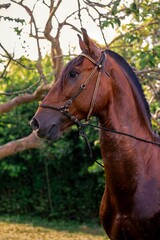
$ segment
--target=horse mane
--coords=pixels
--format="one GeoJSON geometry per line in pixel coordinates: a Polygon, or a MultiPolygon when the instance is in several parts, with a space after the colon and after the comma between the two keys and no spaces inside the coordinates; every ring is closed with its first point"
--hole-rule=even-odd
{"type": "Polygon", "coordinates": [[[117,62],[127,75],[128,76],[131,83],[132,84],[133,82],[133,84],[140,96],[145,109],[149,120],[151,126],[151,117],[149,105],[144,94],[144,92],[141,85],[139,80],[132,68],[126,61],[124,58],[117,53],[113,51],[107,49],[105,52],[110,56],[117,62]]]}

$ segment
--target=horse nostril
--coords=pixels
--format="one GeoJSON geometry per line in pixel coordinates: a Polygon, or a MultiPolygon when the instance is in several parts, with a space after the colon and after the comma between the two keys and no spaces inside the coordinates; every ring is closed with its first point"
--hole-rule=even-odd
{"type": "Polygon", "coordinates": [[[30,123],[30,124],[32,128],[32,130],[38,130],[39,128],[39,124],[37,120],[35,119],[37,118],[32,118],[31,122],[30,123]]]}

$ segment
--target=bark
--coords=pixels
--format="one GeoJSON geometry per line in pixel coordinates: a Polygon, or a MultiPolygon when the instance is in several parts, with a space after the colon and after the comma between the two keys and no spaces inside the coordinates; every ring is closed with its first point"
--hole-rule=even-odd
{"type": "Polygon", "coordinates": [[[29,136],[25,137],[24,138],[13,141],[10,142],[4,145],[0,146],[0,159],[2,159],[6,157],[17,153],[28,149],[38,148],[42,148],[44,144],[43,145],[43,141],[39,138],[38,138],[36,133],[34,132],[32,132],[29,136]]]}
{"type": "Polygon", "coordinates": [[[3,8],[7,9],[8,8],[9,8],[11,4],[9,3],[5,4],[0,4],[0,9],[3,8]]]}
{"type": "Polygon", "coordinates": [[[57,33],[55,37],[54,38],[51,34],[51,32],[53,28],[52,24],[52,20],[55,14],[55,13],[62,1],[63,0],[59,0],[56,6],[54,4],[56,3],[53,1],[51,1],[50,6],[50,13],[47,21],[45,26],[44,33],[45,38],[51,43],[51,58],[54,71],[55,78],[57,81],[58,77],[59,77],[64,65],[63,64],[63,55],[59,40],[60,34],[61,29],[64,24],[65,23],[60,24],[58,21],[58,24],[57,33]],[[58,59],[57,57],[58,55],[58,59]]]}
{"type": "Polygon", "coordinates": [[[51,88],[52,82],[51,84],[43,85],[39,86],[33,94],[25,94],[18,96],[17,96],[11,100],[7,102],[0,104],[0,114],[11,111],[14,108],[20,105],[21,104],[28,103],[34,101],[39,100],[43,98],[45,93],[51,88]]]}

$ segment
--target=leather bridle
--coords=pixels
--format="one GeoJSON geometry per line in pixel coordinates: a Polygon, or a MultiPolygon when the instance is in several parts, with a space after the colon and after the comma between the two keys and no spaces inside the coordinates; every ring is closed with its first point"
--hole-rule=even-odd
{"type": "MultiPolygon", "coordinates": [[[[86,88],[88,84],[96,72],[97,71],[98,71],[98,75],[97,77],[95,86],[90,104],[90,107],[86,118],[87,122],[90,118],[96,101],[97,91],[98,93],[98,91],[101,78],[102,66],[104,65],[102,65],[105,58],[105,52],[102,52],[99,61],[97,62],[92,58],[88,55],[82,52],[80,55],[86,58],[94,64],[95,66],[91,72],[88,77],[82,85],[81,83],[81,85],[74,95],[69,99],[68,99],[64,105],[59,107],[46,104],[40,104],[40,107],[58,111],[60,112],[71,120],[77,126],[79,133],[84,139],[89,149],[91,159],[93,157],[92,152],[92,150],[86,134],[84,130],[84,129],[86,126],[87,125],[83,123],[79,120],[73,115],[69,112],[69,108],[71,105],[75,100],[86,88]]],[[[103,165],[96,161],[99,165],[103,167],[103,165]]],[[[105,71],[108,76],[110,75],[105,71]]]]}
{"type": "Polygon", "coordinates": [[[74,95],[69,99],[68,99],[64,105],[59,107],[46,104],[40,104],[40,107],[55,110],[60,112],[66,116],[74,123],[79,126],[81,126],[82,123],[73,115],[69,112],[69,108],[71,105],[75,100],[86,88],[88,84],[96,72],[97,71],[98,71],[98,75],[97,77],[95,86],[90,104],[90,107],[87,115],[86,120],[89,120],[93,111],[93,110],[96,100],[97,93],[98,91],[101,78],[102,64],[105,57],[105,52],[102,52],[101,56],[98,62],[97,62],[92,58],[88,55],[84,53],[81,53],[80,56],[82,56],[86,58],[92,62],[95,66],[91,72],[88,77],[82,85],[81,83],[81,85],[74,95]]]}

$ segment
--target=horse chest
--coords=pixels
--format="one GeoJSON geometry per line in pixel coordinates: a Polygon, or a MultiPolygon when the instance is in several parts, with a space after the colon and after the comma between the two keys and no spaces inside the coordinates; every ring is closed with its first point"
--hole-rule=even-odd
{"type": "Polygon", "coordinates": [[[158,183],[155,179],[151,178],[147,180],[149,181],[144,181],[138,185],[133,194],[127,194],[123,196],[118,198],[112,195],[112,193],[109,188],[106,191],[106,210],[104,220],[105,224],[103,225],[111,240],[133,240],[159,240],[160,238],[160,189],[158,189],[158,183]]]}
{"type": "Polygon", "coordinates": [[[154,176],[147,179],[143,179],[143,181],[138,185],[137,190],[135,194],[134,201],[134,214],[140,218],[143,219],[143,218],[148,219],[149,219],[153,218],[156,214],[160,212],[160,184],[155,176],[154,176]]]}
{"type": "Polygon", "coordinates": [[[160,224],[160,216],[156,216],[155,218],[150,219],[146,219],[140,220],[133,217],[129,215],[125,215],[117,214],[115,217],[109,232],[108,231],[111,240],[152,240],[159,240],[160,238],[160,234],[159,230],[160,224]]]}

